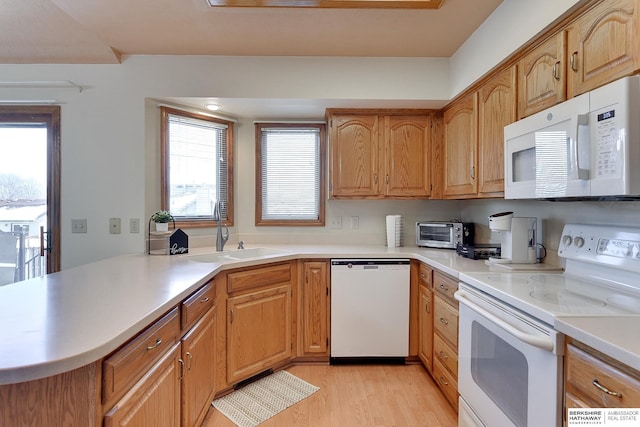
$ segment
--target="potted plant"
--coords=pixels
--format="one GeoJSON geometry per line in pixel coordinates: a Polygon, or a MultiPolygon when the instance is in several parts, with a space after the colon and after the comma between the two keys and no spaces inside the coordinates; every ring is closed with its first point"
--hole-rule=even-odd
{"type": "Polygon", "coordinates": [[[173,220],[173,217],[168,211],[162,210],[156,212],[151,216],[151,220],[155,223],[155,227],[157,232],[168,232],[168,223],[173,220]]]}

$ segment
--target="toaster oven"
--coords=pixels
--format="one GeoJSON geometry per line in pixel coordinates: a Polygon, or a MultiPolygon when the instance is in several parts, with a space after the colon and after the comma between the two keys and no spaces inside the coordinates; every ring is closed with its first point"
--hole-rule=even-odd
{"type": "Polygon", "coordinates": [[[431,221],[429,222],[416,222],[416,242],[417,246],[435,248],[456,249],[457,245],[473,245],[474,241],[474,223],[437,221],[431,221]]]}

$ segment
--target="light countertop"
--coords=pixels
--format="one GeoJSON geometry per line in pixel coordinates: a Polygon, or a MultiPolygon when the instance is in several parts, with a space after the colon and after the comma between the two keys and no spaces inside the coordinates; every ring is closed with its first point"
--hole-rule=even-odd
{"type": "MultiPolygon", "coordinates": [[[[462,271],[487,271],[488,267],[481,261],[474,261],[457,256],[455,251],[412,247],[390,248],[382,246],[326,246],[316,245],[294,246],[267,246],[283,253],[256,258],[219,260],[215,262],[198,262],[190,260],[190,256],[216,252],[211,248],[194,248],[189,254],[172,256],[124,255],[87,264],[42,277],[0,287],[0,361],[0,385],[39,379],[71,370],[99,360],[113,351],[204,284],[222,270],[300,258],[390,258],[405,257],[420,260],[455,277],[462,271]]],[[[224,251],[232,256],[234,251],[224,251]]]]}
{"type": "Polygon", "coordinates": [[[559,331],[635,369],[640,371],[640,315],[630,315],[615,317],[557,317],[554,326],[559,331]]]}

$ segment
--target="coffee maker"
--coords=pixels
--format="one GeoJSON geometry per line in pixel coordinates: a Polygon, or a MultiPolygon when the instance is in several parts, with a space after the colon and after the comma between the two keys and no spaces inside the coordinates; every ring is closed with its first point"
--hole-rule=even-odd
{"type": "Polygon", "coordinates": [[[489,226],[490,230],[501,233],[501,257],[495,257],[489,258],[489,263],[531,264],[537,263],[536,246],[536,240],[537,218],[533,217],[514,217],[512,212],[503,212],[489,216],[489,226]]]}

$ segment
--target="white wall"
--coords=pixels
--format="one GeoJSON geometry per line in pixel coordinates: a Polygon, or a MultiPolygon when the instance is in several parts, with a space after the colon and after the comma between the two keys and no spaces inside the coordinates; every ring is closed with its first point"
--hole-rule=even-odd
{"type": "MultiPolygon", "coordinates": [[[[0,100],[53,99],[62,106],[62,267],[66,268],[118,254],[144,252],[144,233],[129,234],[129,218],[139,218],[145,227],[150,214],[159,208],[159,186],[158,115],[153,98],[178,97],[209,97],[386,100],[447,100],[516,48],[527,38],[576,1],[544,0],[544,4],[519,0],[505,0],[492,17],[450,61],[446,58],[361,58],[158,56],[127,56],[121,65],[0,65],[1,81],[36,81],[71,80],[86,88],[81,93],[74,89],[20,88],[0,87],[0,100]],[[71,234],[71,218],[87,218],[88,234],[71,234]],[[110,235],[108,230],[109,217],[122,217],[122,235],[110,235]]],[[[311,242],[383,243],[384,239],[384,216],[389,213],[404,213],[408,244],[414,239],[413,222],[424,219],[448,219],[456,215],[479,221],[495,209],[492,202],[424,201],[328,201],[326,217],[343,216],[343,227],[348,227],[351,216],[359,216],[359,230],[318,228],[255,228],[253,218],[254,182],[253,127],[249,120],[238,124],[236,168],[236,225],[231,232],[249,242],[288,241],[294,238],[311,242]],[[484,210],[474,210],[478,202],[484,210]]],[[[608,219],[604,209],[597,205],[580,211],[596,222],[608,219]]],[[[529,202],[544,215],[553,215],[555,207],[529,202]]],[[[574,210],[567,208],[566,220],[572,219],[574,210]]]]}

